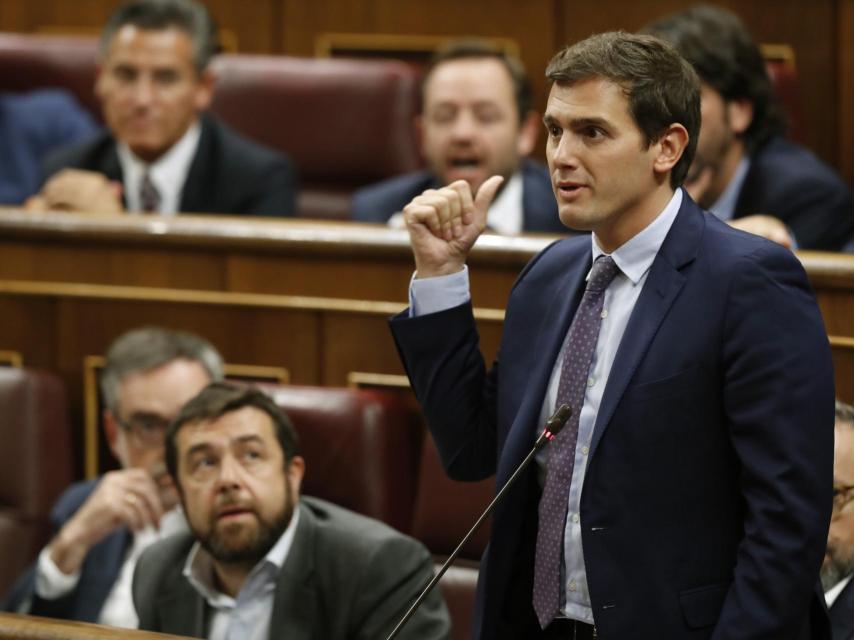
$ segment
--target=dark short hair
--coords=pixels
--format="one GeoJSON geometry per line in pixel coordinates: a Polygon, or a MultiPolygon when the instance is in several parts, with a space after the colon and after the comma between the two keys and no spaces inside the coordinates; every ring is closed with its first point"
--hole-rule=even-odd
{"type": "Polygon", "coordinates": [[[532,107],[533,101],[531,85],[523,64],[518,58],[495,45],[487,41],[478,39],[464,39],[451,41],[439,48],[430,60],[422,81],[422,95],[426,95],[426,88],[433,71],[444,63],[461,60],[492,59],[502,64],[508,73],[512,82],[519,121],[522,122],[532,107]]]}
{"type": "Polygon", "coordinates": [[[219,49],[216,24],[205,6],[194,0],[130,0],[118,8],[110,17],[102,32],[100,40],[101,55],[106,56],[111,42],[116,33],[125,26],[132,25],[143,30],[159,31],[174,28],[185,32],[193,42],[193,60],[196,71],[200,74],[206,69],[212,57],[219,49]]]}
{"type": "Polygon", "coordinates": [[[131,374],[152,370],[175,360],[183,359],[198,362],[205,370],[213,381],[220,380],[223,376],[223,360],[211,343],[197,335],[188,332],[171,330],[158,327],[142,327],[125,333],[114,340],[107,352],[105,364],[100,376],[100,381],[104,406],[117,416],[120,412],[119,401],[119,389],[121,381],[131,374]]]}
{"type": "Polygon", "coordinates": [[[692,64],[701,79],[717,91],[726,100],[747,99],[753,106],[753,120],[744,135],[747,150],[751,153],[773,136],[784,134],[786,129],[785,117],[776,100],[761,52],[742,21],[734,14],[722,8],[708,5],[699,5],[665,17],[648,25],[643,31],[669,42],[692,64]]]}
{"type": "Polygon", "coordinates": [[[835,404],[835,418],[837,423],[844,423],[854,427],[854,406],[837,400],[835,404]]]}
{"type": "Polygon", "coordinates": [[[207,386],[188,402],[184,406],[168,427],[165,442],[165,460],[168,471],[179,485],[177,470],[178,463],[176,441],[178,432],[186,424],[216,419],[228,413],[247,407],[254,407],[266,413],[272,420],[276,437],[282,449],[286,466],[299,451],[297,434],[289,418],[266,393],[255,387],[239,385],[226,382],[214,382],[207,386]]]}
{"type": "Polygon", "coordinates": [[[564,49],[552,58],[546,70],[546,78],[560,86],[568,86],[589,78],[599,77],[619,85],[627,97],[630,113],[644,136],[647,146],[660,139],[670,125],[678,123],[685,127],[689,136],[689,141],[680,159],[671,171],[670,181],[673,188],[680,186],[687,173],[695,153],[700,126],[699,82],[696,73],[671,46],[654,37],[623,32],[609,32],[595,35],[564,49]]]}

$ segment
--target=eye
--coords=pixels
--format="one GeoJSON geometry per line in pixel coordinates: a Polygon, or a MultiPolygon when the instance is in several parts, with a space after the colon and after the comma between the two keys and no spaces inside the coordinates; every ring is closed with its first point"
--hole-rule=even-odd
{"type": "Polygon", "coordinates": [[[553,138],[559,138],[562,132],[561,128],[556,125],[553,124],[549,125],[545,125],[549,136],[553,138]]]}
{"type": "Polygon", "coordinates": [[[604,138],[606,134],[604,130],[598,127],[594,126],[589,126],[582,129],[582,134],[586,137],[593,140],[604,138]]]}

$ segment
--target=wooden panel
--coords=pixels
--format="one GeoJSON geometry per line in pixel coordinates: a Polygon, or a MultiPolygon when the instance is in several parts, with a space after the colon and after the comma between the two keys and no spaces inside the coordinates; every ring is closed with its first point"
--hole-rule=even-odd
{"type": "Polygon", "coordinates": [[[850,404],[854,403],[854,339],[832,339],[831,343],[834,365],[836,382],[837,386],[836,391],[837,398],[850,404]]]}
{"type": "Polygon", "coordinates": [[[128,629],[124,629],[87,623],[61,620],[9,613],[0,613],[0,639],[7,640],[168,640],[186,640],[185,637],[128,629]]]}

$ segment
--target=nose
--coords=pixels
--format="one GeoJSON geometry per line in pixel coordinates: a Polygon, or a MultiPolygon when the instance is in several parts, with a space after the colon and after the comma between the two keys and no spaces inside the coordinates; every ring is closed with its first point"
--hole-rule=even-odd
{"type": "Polygon", "coordinates": [[[146,76],[142,75],[136,79],[136,80],[132,86],[131,93],[132,100],[136,106],[147,106],[152,102],[154,94],[154,88],[151,79],[146,76]]]}
{"type": "Polygon", "coordinates": [[[477,129],[477,122],[473,113],[469,109],[464,109],[459,112],[452,125],[451,131],[452,137],[456,140],[469,140],[474,136],[477,129]]]}
{"type": "Polygon", "coordinates": [[[240,466],[237,460],[233,456],[229,455],[220,460],[219,473],[217,480],[218,490],[228,490],[240,486],[240,466]]]}
{"type": "Polygon", "coordinates": [[[547,152],[550,165],[554,168],[566,168],[571,169],[577,167],[579,163],[578,158],[578,146],[576,138],[569,133],[565,132],[555,141],[550,141],[547,152]]]}

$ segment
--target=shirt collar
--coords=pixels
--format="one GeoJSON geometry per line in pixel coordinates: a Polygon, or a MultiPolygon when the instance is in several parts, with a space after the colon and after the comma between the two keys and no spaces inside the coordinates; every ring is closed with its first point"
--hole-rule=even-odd
{"type": "Polygon", "coordinates": [[[733,219],[738,198],[750,167],[751,162],[749,156],[744,156],[738,165],[731,179],[717,200],[708,210],[720,219],[726,221],[733,219]]]}
{"type": "MultiPolygon", "coordinates": [[[[671,227],[680,208],[683,199],[681,187],[674,192],[666,206],[650,224],[610,254],[622,273],[626,275],[633,283],[637,284],[650,267],[671,227]]],[[[591,237],[593,261],[606,253],[600,248],[594,231],[591,237]]]]}
{"type": "Polygon", "coordinates": [[[852,579],[852,575],[850,574],[825,592],[825,598],[827,607],[830,608],[838,598],[841,593],[852,579]]]}
{"type": "Polygon", "coordinates": [[[178,196],[173,206],[178,206],[182,189],[196,152],[201,135],[201,125],[197,119],[174,145],[153,163],[146,163],[135,155],[126,143],[118,141],[117,150],[126,184],[131,186],[131,193],[136,194],[144,175],[147,171],[152,182],[162,196],[170,193],[178,196]]]}
{"type": "MultiPolygon", "coordinates": [[[[214,608],[232,608],[235,603],[235,599],[219,591],[215,586],[213,560],[208,551],[197,541],[193,545],[184,564],[183,574],[198,593],[214,608]]],[[[266,573],[265,582],[274,581],[285,562],[292,545],[299,519],[299,508],[297,504],[287,528],[267,554],[253,568],[248,575],[243,587],[262,573],[266,573]]]]}

